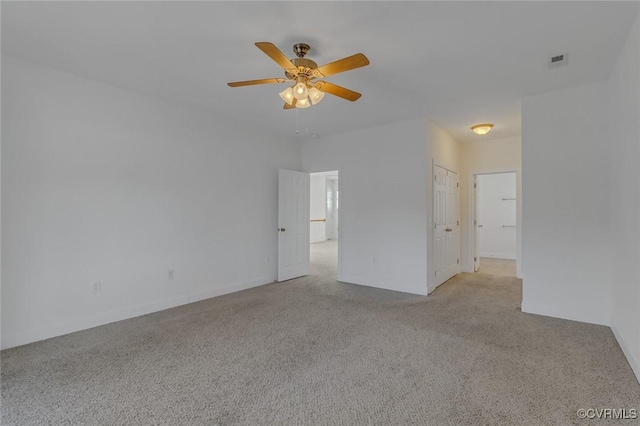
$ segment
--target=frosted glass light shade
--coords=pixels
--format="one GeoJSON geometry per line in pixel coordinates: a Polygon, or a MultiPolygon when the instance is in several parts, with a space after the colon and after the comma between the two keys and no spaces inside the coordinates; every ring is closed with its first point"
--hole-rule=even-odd
{"type": "Polygon", "coordinates": [[[292,104],[294,99],[295,99],[293,91],[294,90],[290,87],[284,90],[285,91],[279,93],[280,97],[288,104],[290,105],[292,104]]]}
{"type": "Polygon", "coordinates": [[[308,97],[309,95],[309,91],[305,83],[303,82],[299,82],[294,86],[293,91],[294,97],[299,101],[308,97]]]}
{"type": "Polygon", "coordinates": [[[307,108],[311,106],[311,105],[308,98],[304,98],[297,101],[295,106],[298,108],[307,108]]]}
{"type": "Polygon", "coordinates": [[[314,87],[312,87],[309,91],[309,98],[311,102],[312,105],[315,105],[323,99],[324,95],[324,93],[314,87]]]}
{"type": "Polygon", "coordinates": [[[487,124],[480,124],[472,126],[471,129],[473,132],[479,135],[484,135],[491,131],[493,124],[489,123],[485,123],[487,124]]]}

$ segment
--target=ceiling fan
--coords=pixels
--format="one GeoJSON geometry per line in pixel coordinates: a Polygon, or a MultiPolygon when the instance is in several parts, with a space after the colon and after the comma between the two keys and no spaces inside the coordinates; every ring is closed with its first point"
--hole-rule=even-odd
{"type": "Polygon", "coordinates": [[[297,57],[290,60],[273,44],[268,42],[258,42],[254,44],[285,70],[285,78],[274,78],[227,83],[231,87],[237,87],[262,84],[283,83],[290,81],[296,82],[293,86],[289,87],[279,94],[285,102],[284,109],[305,108],[320,102],[326,93],[354,102],[360,98],[361,94],[323,80],[316,80],[347,71],[369,65],[369,61],[364,54],[358,53],[331,63],[318,67],[317,63],[304,57],[310,49],[310,45],[303,43],[298,43],[293,46],[293,50],[297,57]]]}

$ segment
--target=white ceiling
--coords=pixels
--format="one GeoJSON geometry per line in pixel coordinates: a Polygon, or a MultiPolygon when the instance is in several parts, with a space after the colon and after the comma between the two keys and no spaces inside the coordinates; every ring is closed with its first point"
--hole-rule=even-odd
{"type": "Polygon", "coordinates": [[[29,60],[131,90],[193,106],[283,137],[295,137],[296,111],[283,111],[278,92],[287,86],[275,85],[229,88],[226,82],[282,76],[282,70],[253,45],[257,41],[271,41],[293,58],[292,44],[303,41],[313,46],[308,56],[321,65],[358,52],[366,53],[372,65],[326,79],[364,94],[355,104],[327,95],[321,104],[299,112],[301,136],[333,134],[403,120],[428,117],[462,141],[477,140],[468,127],[479,122],[495,122],[492,139],[520,134],[520,100],[525,96],[606,79],[638,10],[638,2],[293,2],[2,2],[2,53],[29,60]],[[549,56],[569,51],[569,65],[555,69],[548,69],[549,56]]]}

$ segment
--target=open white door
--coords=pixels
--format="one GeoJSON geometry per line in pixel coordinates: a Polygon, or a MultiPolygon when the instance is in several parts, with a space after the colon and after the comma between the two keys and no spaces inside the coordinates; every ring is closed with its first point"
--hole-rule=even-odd
{"type": "Polygon", "coordinates": [[[433,259],[435,279],[434,283],[436,287],[460,272],[459,255],[460,246],[459,241],[459,220],[458,211],[459,207],[458,174],[434,164],[433,202],[434,228],[434,254],[433,259]]]}
{"type": "Polygon", "coordinates": [[[310,188],[309,173],[280,169],[279,171],[278,204],[278,281],[283,281],[307,275],[309,268],[310,244],[309,212],[310,206],[310,188]]]}
{"type": "Polygon", "coordinates": [[[480,232],[479,213],[479,193],[478,180],[477,175],[474,175],[474,183],[473,187],[474,193],[474,243],[473,247],[474,249],[473,253],[474,267],[474,272],[478,271],[480,267],[479,244],[480,232]]]}

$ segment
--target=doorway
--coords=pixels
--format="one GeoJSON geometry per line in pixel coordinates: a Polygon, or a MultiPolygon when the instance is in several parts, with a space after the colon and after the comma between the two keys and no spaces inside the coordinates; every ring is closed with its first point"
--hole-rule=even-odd
{"type": "Polygon", "coordinates": [[[338,273],[339,246],[340,204],[339,171],[326,171],[328,172],[310,173],[310,274],[316,275],[330,276],[336,278],[338,273]]]}
{"type": "Polygon", "coordinates": [[[486,274],[516,277],[517,243],[518,234],[517,213],[517,177],[515,172],[475,174],[473,188],[473,230],[473,250],[474,272],[486,274]]]}

